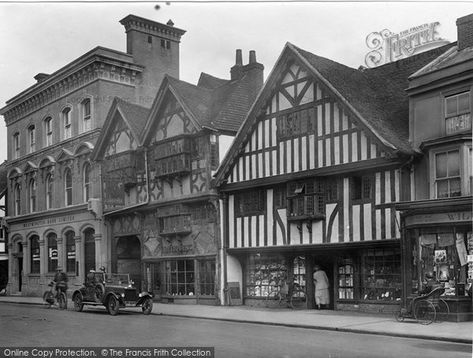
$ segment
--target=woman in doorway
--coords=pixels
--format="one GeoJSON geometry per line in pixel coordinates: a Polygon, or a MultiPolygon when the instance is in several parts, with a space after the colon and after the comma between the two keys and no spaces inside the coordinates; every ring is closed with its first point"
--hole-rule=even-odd
{"type": "Polygon", "coordinates": [[[320,266],[316,264],[314,268],[313,278],[315,287],[315,298],[316,304],[318,309],[325,308],[329,305],[330,301],[329,290],[329,281],[326,273],[322,270],[320,266]]]}

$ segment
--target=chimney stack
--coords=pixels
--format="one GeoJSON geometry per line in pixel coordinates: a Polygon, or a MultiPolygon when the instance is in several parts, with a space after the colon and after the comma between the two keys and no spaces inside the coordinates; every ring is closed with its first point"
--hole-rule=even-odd
{"type": "Polygon", "coordinates": [[[236,55],[235,64],[231,69],[230,71],[231,73],[231,80],[235,80],[241,78],[242,76],[242,51],[241,49],[237,49],[236,51],[236,55]]]}
{"type": "Polygon", "coordinates": [[[255,50],[250,50],[249,55],[249,64],[251,64],[256,63],[256,54],[255,50]]]}
{"type": "Polygon", "coordinates": [[[456,23],[457,27],[457,44],[458,52],[462,50],[469,47],[473,47],[473,14],[471,14],[457,19],[456,23]]]}

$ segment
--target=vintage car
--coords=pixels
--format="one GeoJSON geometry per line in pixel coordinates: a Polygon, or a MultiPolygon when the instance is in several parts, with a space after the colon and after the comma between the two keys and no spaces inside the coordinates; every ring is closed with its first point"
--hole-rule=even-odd
{"type": "Polygon", "coordinates": [[[153,294],[148,292],[139,292],[130,279],[129,274],[117,274],[101,272],[91,272],[87,277],[86,281],[80,289],[73,291],[72,300],[74,304],[74,309],[79,312],[83,309],[84,305],[99,306],[103,305],[111,315],[117,315],[120,308],[129,307],[141,307],[143,314],[147,315],[151,313],[153,305],[153,294]]]}

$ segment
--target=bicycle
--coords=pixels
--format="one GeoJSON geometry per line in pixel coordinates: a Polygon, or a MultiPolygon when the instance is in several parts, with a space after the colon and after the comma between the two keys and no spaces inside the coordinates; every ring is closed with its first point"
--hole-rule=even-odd
{"type": "Polygon", "coordinates": [[[307,307],[307,296],[304,288],[298,284],[299,283],[294,282],[290,291],[291,292],[290,297],[290,306],[294,309],[306,309],[307,307]]]}
{"type": "Polygon", "coordinates": [[[67,298],[65,293],[61,288],[57,289],[55,294],[53,289],[54,287],[54,282],[52,282],[47,285],[51,288],[43,294],[43,300],[49,305],[48,308],[50,308],[57,303],[60,310],[61,309],[67,309],[67,298]]]}
{"type": "Polygon", "coordinates": [[[420,323],[424,325],[430,324],[436,320],[438,316],[446,315],[448,318],[449,310],[448,305],[440,296],[445,292],[444,288],[439,287],[427,294],[416,297],[413,300],[407,308],[403,308],[399,311],[394,312],[395,318],[397,321],[402,322],[407,318],[411,318],[415,319],[420,323]]]}
{"type": "Polygon", "coordinates": [[[288,289],[287,285],[284,281],[279,284],[271,286],[270,287],[270,291],[265,297],[265,306],[268,307],[274,307],[276,304],[272,304],[268,301],[276,301],[278,306],[292,307],[290,305],[290,298],[288,294],[288,289]]]}

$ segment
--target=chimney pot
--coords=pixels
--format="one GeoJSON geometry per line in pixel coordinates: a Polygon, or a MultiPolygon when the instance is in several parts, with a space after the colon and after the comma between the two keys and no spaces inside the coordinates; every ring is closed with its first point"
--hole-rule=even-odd
{"type": "Polygon", "coordinates": [[[249,64],[256,63],[256,52],[254,50],[250,50],[249,55],[249,64]]]}
{"type": "Polygon", "coordinates": [[[242,51],[241,49],[237,49],[236,52],[236,58],[235,65],[238,66],[242,66],[242,51]]]}

